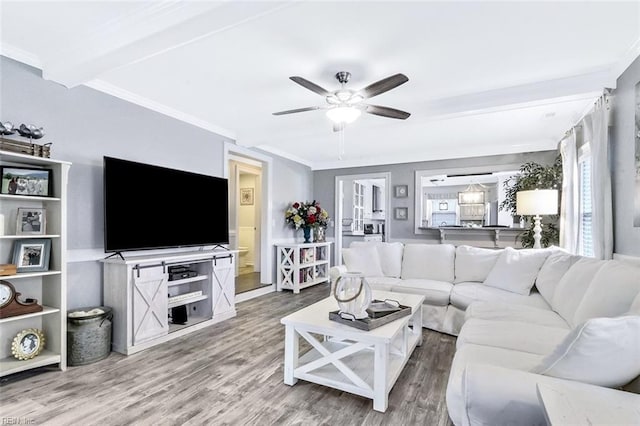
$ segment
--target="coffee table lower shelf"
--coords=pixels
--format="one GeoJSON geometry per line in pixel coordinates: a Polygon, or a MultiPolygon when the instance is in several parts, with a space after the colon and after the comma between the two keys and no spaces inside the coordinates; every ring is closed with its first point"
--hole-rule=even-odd
{"type": "MultiPolygon", "coordinates": [[[[373,346],[339,360],[367,385],[359,386],[355,384],[333,364],[328,364],[308,373],[303,372],[305,366],[312,362],[325,358],[315,348],[303,355],[299,360],[301,366],[294,371],[294,377],[303,380],[334,388],[374,400],[375,376],[375,350],[373,346]]],[[[388,394],[408,361],[408,357],[400,353],[390,353],[385,370],[385,387],[384,391],[388,394]]],[[[321,344],[330,352],[333,353],[352,345],[341,342],[326,341],[321,344]]],[[[419,340],[417,336],[412,335],[409,339],[409,354],[413,352],[419,340]]]]}

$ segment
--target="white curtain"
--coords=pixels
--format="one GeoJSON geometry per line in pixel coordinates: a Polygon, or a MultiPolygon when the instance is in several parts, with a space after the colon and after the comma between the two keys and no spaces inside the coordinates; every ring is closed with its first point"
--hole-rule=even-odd
{"type": "Polygon", "coordinates": [[[580,224],[579,210],[578,171],[576,137],[576,132],[574,127],[569,133],[560,143],[560,151],[562,158],[562,170],[563,174],[561,206],[560,212],[559,237],[560,246],[575,255],[578,249],[579,222],[580,224]]]}
{"type": "Polygon", "coordinates": [[[591,150],[591,168],[592,222],[592,233],[594,256],[599,259],[611,259],[613,255],[613,229],[611,183],[609,164],[609,140],[608,133],[609,115],[606,94],[597,101],[592,111],[584,118],[583,125],[586,141],[590,142],[591,150]]]}

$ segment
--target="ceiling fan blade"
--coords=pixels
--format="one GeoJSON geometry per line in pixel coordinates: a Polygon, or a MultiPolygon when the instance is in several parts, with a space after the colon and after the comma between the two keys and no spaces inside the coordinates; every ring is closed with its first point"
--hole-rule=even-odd
{"type": "Polygon", "coordinates": [[[378,81],[360,90],[360,94],[365,98],[370,98],[378,95],[390,90],[403,84],[409,80],[404,74],[399,73],[394,75],[378,81]]]}
{"type": "Polygon", "coordinates": [[[293,76],[289,78],[295,82],[304,87],[318,94],[324,96],[328,96],[332,94],[325,89],[301,77],[297,76],[293,76]]]}
{"type": "Polygon", "coordinates": [[[367,105],[365,111],[367,113],[395,119],[407,119],[411,114],[407,112],[392,108],[388,107],[372,105],[367,105]]]}
{"type": "Polygon", "coordinates": [[[321,109],[323,108],[318,106],[314,106],[312,107],[307,107],[289,110],[282,111],[271,113],[276,116],[288,114],[295,113],[310,111],[321,109]]]}
{"type": "Polygon", "coordinates": [[[338,132],[344,130],[345,126],[345,124],[343,123],[334,123],[333,127],[333,131],[336,132],[338,132]]]}

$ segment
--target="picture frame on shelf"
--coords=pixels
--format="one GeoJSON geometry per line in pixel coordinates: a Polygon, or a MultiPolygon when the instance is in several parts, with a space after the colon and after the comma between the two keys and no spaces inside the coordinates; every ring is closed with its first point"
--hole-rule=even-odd
{"type": "Polygon", "coordinates": [[[394,219],[397,220],[407,220],[408,218],[408,208],[406,207],[396,207],[394,210],[394,219]]]}
{"type": "Polygon", "coordinates": [[[252,188],[241,188],[240,191],[240,205],[254,205],[254,189],[252,188]]]}
{"type": "Polygon", "coordinates": [[[52,197],[52,170],[48,169],[34,168],[11,166],[0,166],[0,194],[29,196],[40,197],[52,197]]]}
{"type": "Polygon", "coordinates": [[[13,356],[19,360],[26,360],[34,358],[41,353],[45,345],[45,339],[44,334],[40,329],[30,328],[19,332],[13,339],[11,349],[13,356]]]}
{"type": "Polygon", "coordinates": [[[395,185],[394,188],[394,194],[395,198],[404,198],[408,197],[408,185],[395,185]]]}
{"type": "Polygon", "coordinates": [[[34,272],[44,272],[49,270],[49,266],[51,246],[51,239],[21,239],[14,242],[13,251],[13,259],[12,263],[17,265],[17,273],[34,272]]]}
{"type": "Polygon", "coordinates": [[[46,208],[19,207],[17,211],[16,230],[16,235],[44,235],[46,232],[46,208]]]}

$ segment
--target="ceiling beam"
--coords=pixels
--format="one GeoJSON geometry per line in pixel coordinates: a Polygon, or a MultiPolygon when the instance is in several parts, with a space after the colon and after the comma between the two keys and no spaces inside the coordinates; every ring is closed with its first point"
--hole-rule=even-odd
{"type": "Polygon", "coordinates": [[[234,2],[230,1],[202,2],[165,1],[148,3],[128,14],[110,22],[99,28],[91,35],[42,59],[43,78],[57,82],[71,88],[92,80],[110,70],[143,60],[240,25],[280,9],[292,2],[234,2]]]}

